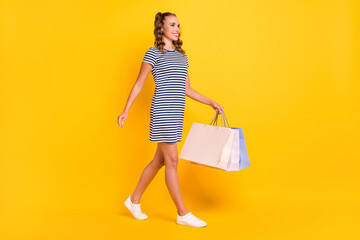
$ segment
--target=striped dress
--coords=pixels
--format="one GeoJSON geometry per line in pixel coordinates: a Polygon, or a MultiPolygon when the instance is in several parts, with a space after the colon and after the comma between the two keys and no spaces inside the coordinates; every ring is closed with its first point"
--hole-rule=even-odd
{"type": "Polygon", "coordinates": [[[152,100],[150,111],[150,136],[149,140],[152,142],[163,142],[174,143],[182,141],[183,124],[185,104],[185,82],[187,74],[187,70],[189,65],[186,53],[184,57],[177,49],[171,50],[164,49],[165,53],[161,53],[155,46],[148,49],[143,59],[143,62],[148,62],[153,66],[152,70],[152,74],[156,85],[154,94],[152,100]]]}

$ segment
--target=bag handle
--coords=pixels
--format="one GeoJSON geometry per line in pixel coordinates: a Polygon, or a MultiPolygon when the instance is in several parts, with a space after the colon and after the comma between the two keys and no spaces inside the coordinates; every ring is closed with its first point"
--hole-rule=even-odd
{"type": "Polygon", "coordinates": [[[216,115],[212,118],[211,122],[210,122],[206,125],[213,125],[213,124],[217,118],[217,114],[214,114],[216,115]]]}
{"type": "MultiPolygon", "coordinates": [[[[229,123],[228,122],[227,118],[224,111],[222,111],[223,115],[222,113],[223,117],[223,121],[224,120],[226,120],[227,126],[230,127],[229,123]]],[[[226,121],[224,121],[224,122],[225,122],[226,121]]]]}
{"type": "Polygon", "coordinates": [[[218,115],[216,112],[215,115],[211,121],[209,125],[212,125],[217,126],[218,124],[218,115]]]}
{"type": "MultiPolygon", "coordinates": [[[[230,127],[226,116],[223,110],[220,112],[221,116],[221,122],[222,122],[224,127],[230,127]]],[[[217,127],[218,123],[217,125],[218,115],[220,114],[215,113],[215,115],[211,121],[210,124],[208,122],[208,125],[214,125],[216,124],[217,127]]]]}

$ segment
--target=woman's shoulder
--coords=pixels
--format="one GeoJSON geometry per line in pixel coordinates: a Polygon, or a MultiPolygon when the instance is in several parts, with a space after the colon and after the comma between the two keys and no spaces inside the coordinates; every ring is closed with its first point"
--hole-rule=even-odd
{"type": "Polygon", "coordinates": [[[151,46],[150,48],[149,46],[146,52],[149,54],[153,54],[151,55],[157,56],[161,53],[157,48],[156,46],[151,46]]]}
{"type": "Polygon", "coordinates": [[[147,51],[153,51],[154,52],[159,50],[154,46],[150,46],[152,47],[148,47],[147,51]]]}

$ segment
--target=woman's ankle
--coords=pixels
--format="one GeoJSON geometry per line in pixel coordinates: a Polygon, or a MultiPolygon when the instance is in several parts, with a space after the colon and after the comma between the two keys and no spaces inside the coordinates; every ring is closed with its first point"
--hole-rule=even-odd
{"type": "Polygon", "coordinates": [[[188,211],[185,209],[186,210],[178,211],[177,212],[179,216],[183,216],[187,214],[188,213],[190,212],[188,211]]]}
{"type": "Polygon", "coordinates": [[[134,199],[132,195],[130,197],[130,201],[134,204],[139,204],[140,199],[134,199]]]}

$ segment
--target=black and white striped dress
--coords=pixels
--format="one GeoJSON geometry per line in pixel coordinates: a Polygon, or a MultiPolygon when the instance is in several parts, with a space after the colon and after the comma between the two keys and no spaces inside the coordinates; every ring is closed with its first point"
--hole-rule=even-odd
{"type": "Polygon", "coordinates": [[[149,48],[144,56],[143,61],[149,63],[153,66],[152,73],[156,86],[151,105],[150,114],[150,136],[149,140],[153,142],[163,142],[174,143],[182,141],[182,135],[185,104],[185,82],[187,74],[187,70],[189,65],[186,53],[184,57],[177,49],[171,50],[164,49],[165,53],[161,53],[155,46],[149,48]]]}

